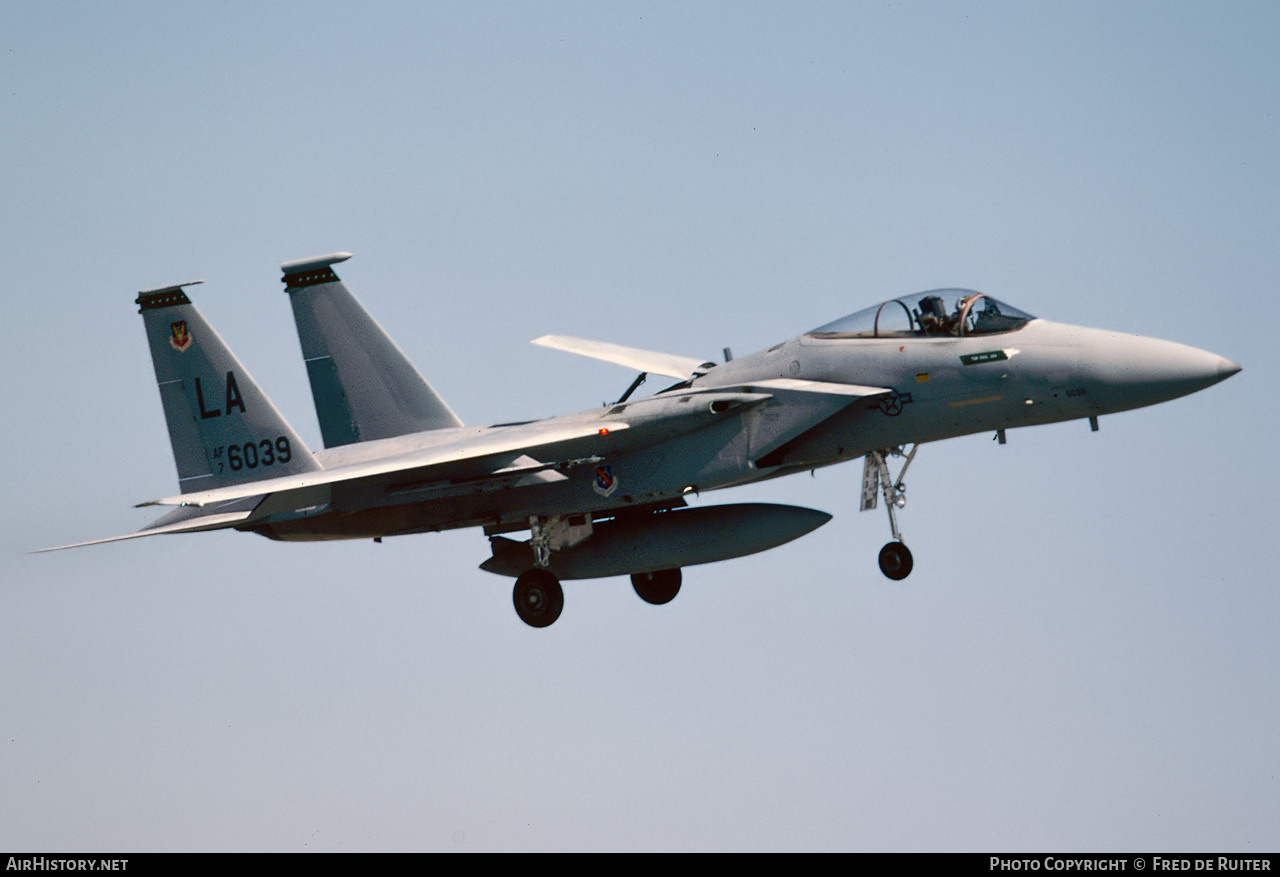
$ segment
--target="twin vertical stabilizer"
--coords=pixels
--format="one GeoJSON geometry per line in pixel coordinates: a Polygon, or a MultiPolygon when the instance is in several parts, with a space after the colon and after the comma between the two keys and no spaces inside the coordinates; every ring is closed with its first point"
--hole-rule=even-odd
{"type": "Polygon", "coordinates": [[[324,443],[328,447],[464,425],[426,381],[377,322],[363,308],[333,271],[332,265],[350,258],[348,252],[283,263],[283,280],[292,305],[324,443]]]}
{"type": "MultiPolygon", "coordinates": [[[[313,455],[183,291],[195,282],[142,291],[138,295],[177,468],[182,494],[320,469],[313,455]]],[[[331,266],[350,257],[346,252],[283,264],[284,282],[291,301],[325,447],[330,447],[462,425],[456,416],[337,277],[331,266]]]]}

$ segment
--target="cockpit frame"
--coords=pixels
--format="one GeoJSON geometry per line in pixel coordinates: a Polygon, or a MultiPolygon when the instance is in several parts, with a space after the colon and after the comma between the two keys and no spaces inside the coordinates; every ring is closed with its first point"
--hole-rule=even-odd
{"type": "Polygon", "coordinates": [[[955,338],[1008,333],[1020,329],[1035,318],[984,293],[963,289],[940,289],[887,300],[876,306],[857,312],[807,333],[806,337],[822,339],[955,338]],[[891,305],[899,306],[907,318],[905,327],[886,328],[884,324],[896,311],[891,305]],[[975,307],[981,299],[983,303],[980,311],[975,307]]]}

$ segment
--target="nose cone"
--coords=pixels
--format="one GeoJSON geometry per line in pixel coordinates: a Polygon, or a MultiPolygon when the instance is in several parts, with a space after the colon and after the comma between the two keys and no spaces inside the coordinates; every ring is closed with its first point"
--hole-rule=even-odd
{"type": "Polygon", "coordinates": [[[1219,381],[1231,376],[1242,370],[1242,367],[1232,361],[1225,358],[1219,357],[1218,365],[1219,381]]]}
{"type": "Polygon", "coordinates": [[[1134,346],[1130,353],[1130,360],[1127,370],[1129,379],[1139,384],[1148,385],[1155,391],[1173,398],[1201,390],[1213,385],[1240,371],[1239,365],[1213,353],[1184,345],[1153,339],[1143,339],[1145,343],[1134,346]]]}
{"type": "Polygon", "coordinates": [[[1085,354],[1084,361],[1108,409],[1115,411],[1141,407],[1176,398],[1207,388],[1239,372],[1242,368],[1231,360],[1197,348],[1158,339],[1112,333],[1095,335],[1085,354]]]}

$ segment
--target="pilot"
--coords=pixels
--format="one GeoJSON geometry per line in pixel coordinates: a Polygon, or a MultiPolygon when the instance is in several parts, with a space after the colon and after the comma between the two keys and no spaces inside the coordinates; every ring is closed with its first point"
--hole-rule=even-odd
{"type": "Polygon", "coordinates": [[[920,307],[916,312],[917,321],[925,335],[933,335],[946,334],[948,326],[948,319],[942,297],[930,295],[920,299],[920,307]]]}
{"type": "Polygon", "coordinates": [[[984,297],[983,309],[977,316],[974,327],[975,334],[982,334],[1009,331],[1018,328],[1027,321],[1023,318],[1006,315],[1001,312],[997,303],[988,297],[984,297]]]}

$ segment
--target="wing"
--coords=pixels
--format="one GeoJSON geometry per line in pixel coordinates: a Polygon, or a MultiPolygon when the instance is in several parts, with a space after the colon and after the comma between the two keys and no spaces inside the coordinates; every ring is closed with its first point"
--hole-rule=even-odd
{"type": "Polygon", "coordinates": [[[628,423],[615,420],[602,420],[597,416],[590,420],[573,420],[568,423],[544,422],[472,430],[464,428],[453,440],[380,458],[348,463],[297,475],[263,480],[247,484],[177,495],[147,502],[140,505],[204,506],[254,496],[292,491],[391,474],[412,472],[439,467],[457,468],[459,464],[472,463],[481,469],[491,463],[488,474],[504,474],[522,456],[551,457],[584,440],[596,441],[627,430],[628,423]]]}
{"type": "Polygon", "coordinates": [[[547,335],[534,339],[531,343],[621,365],[639,371],[682,379],[687,379],[697,373],[704,373],[715,364],[698,359],[628,347],[610,343],[559,335],[547,335]]]}
{"type": "MultiPolygon", "coordinates": [[[[389,439],[390,445],[369,442],[348,446],[350,455],[325,459],[335,464],[319,470],[162,498],[141,505],[206,506],[250,497],[298,491],[345,482],[357,482],[402,473],[407,484],[424,485],[529,473],[527,457],[543,471],[571,465],[584,459],[632,450],[664,441],[768,401],[772,394],[719,389],[709,389],[663,394],[599,410],[528,423],[436,431],[403,440],[389,439]],[[400,441],[423,442],[408,450],[400,441]],[[695,398],[703,404],[688,404],[695,398]]],[[[839,405],[848,405],[853,397],[838,396],[839,405]]],[[[819,398],[830,399],[830,394],[818,394],[819,398]]]]}

